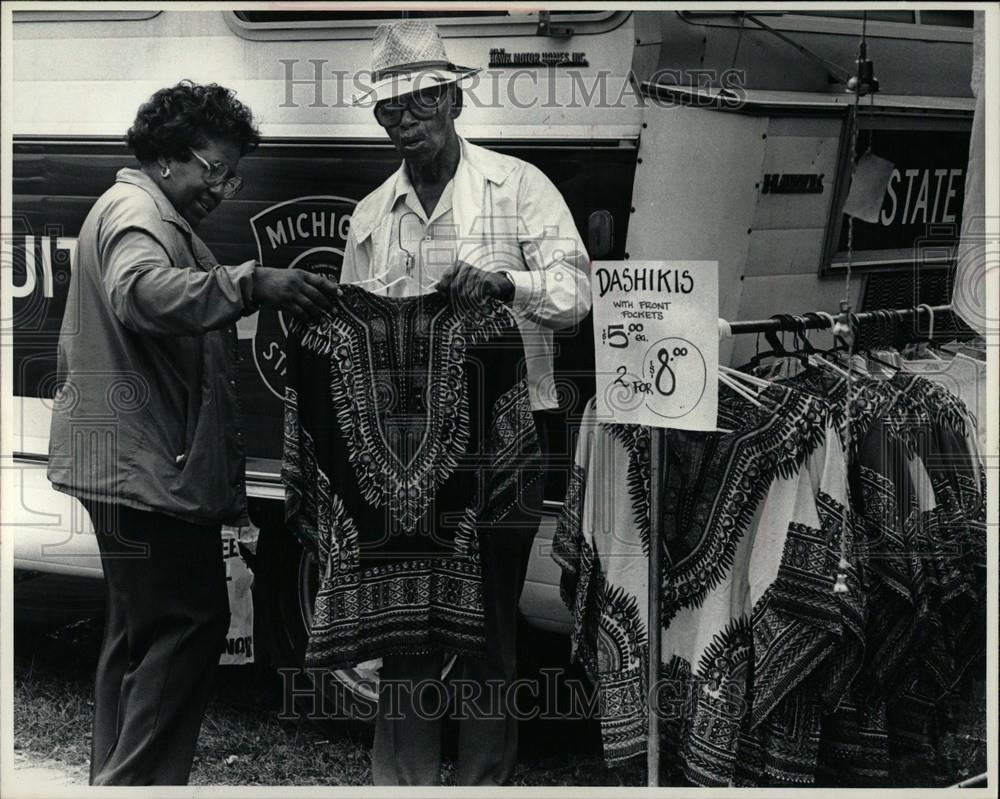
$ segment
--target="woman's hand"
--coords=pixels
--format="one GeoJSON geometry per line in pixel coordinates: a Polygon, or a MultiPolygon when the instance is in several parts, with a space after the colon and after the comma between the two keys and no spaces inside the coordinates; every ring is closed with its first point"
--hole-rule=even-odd
{"type": "Polygon", "coordinates": [[[325,312],[329,312],[332,307],[331,300],[342,295],[341,287],[329,279],[302,269],[257,267],[253,274],[253,303],[269,309],[286,312],[305,323],[319,322],[325,312]]]}

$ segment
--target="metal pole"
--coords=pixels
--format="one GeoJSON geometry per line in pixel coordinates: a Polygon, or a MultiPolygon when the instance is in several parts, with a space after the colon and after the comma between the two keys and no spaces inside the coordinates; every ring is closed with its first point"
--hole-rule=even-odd
{"type": "Polygon", "coordinates": [[[648,577],[648,652],[647,685],[648,729],[647,744],[647,783],[649,787],[659,787],[660,747],[660,718],[654,701],[658,694],[656,687],[659,679],[661,639],[660,607],[661,559],[660,536],[662,532],[662,487],[664,443],[664,430],[653,426],[650,430],[650,485],[649,508],[650,515],[648,577]]]}
{"type": "MultiPolygon", "coordinates": [[[[746,321],[735,321],[729,323],[729,331],[732,335],[784,331],[793,332],[796,328],[815,329],[821,329],[829,327],[829,320],[823,317],[815,317],[793,316],[793,326],[788,326],[781,320],[776,318],[746,321]]],[[[903,322],[912,322],[922,314],[929,318],[926,308],[896,309],[897,314],[903,322]]],[[[853,315],[856,322],[861,325],[880,318],[877,312],[861,312],[853,315]]],[[[932,306],[929,312],[940,318],[952,312],[951,306],[932,306]]]]}

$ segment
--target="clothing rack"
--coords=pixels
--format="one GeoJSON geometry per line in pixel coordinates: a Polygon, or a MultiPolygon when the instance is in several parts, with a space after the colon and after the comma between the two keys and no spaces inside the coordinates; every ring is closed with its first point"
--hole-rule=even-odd
{"type": "MultiPolygon", "coordinates": [[[[934,306],[923,305],[905,309],[882,309],[851,314],[852,327],[856,337],[854,350],[864,350],[878,345],[889,346],[900,346],[910,341],[940,338],[954,339],[974,336],[975,332],[968,328],[953,311],[950,305],[934,306]]],[[[720,335],[724,338],[741,334],[774,334],[782,332],[803,332],[807,330],[830,328],[834,318],[831,314],[810,313],[802,315],[777,315],[768,319],[730,322],[720,319],[720,335]]]]}
{"type": "MultiPolygon", "coordinates": [[[[804,329],[821,329],[830,327],[830,315],[811,314],[768,318],[763,320],[728,322],[729,331],[733,334],[776,332],[793,332],[804,329]]],[[[953,316],[951,305],[937,306],[925,306],[912,308],[862,312],[851,315],[852,321],[859,327],[881,322],[890,317],[899,325],[911,323],[915,326],[919,321],[921,315],[925,316],[930,323],[932,316],[937,328],[937,321],[941,318],[953,316]]]]}
{"type": "MultiPolygon", "coordinates": [[[[949,340],[976,334],[958,319],[950,305],[932,306],[926,304],[908,309],[884,309],[850,314],[851,331],[855,335],[851,350],[862,351],[879,346],[901,346],[907,342],[945,337],[949,340]]],[[[812,313],[803,315],[780,315],[760,320],[729,322],[719,319],[720,338],[744,334],[764,334],[772,339],[780,332],[803,333],[807,330],[827,329],[834,325],[836,316],[825,313],[812,313]]],[[[653,689],[659,671],[660,649],[660,585],[662,566],[659,548],[651,534],[648,567],[648,626],[647,701],[659,693],[653,689]]],[[[664,429],[655,427],[650,429],[650,505],[651,531],[659,530],[662,518],[662,497],[656,488],[666,477],[666,464],[663,460],[664,429]]],[[[647,751],[647,786],[659,787],[660,729],[659,708],[648,706],[647,751]]]]}

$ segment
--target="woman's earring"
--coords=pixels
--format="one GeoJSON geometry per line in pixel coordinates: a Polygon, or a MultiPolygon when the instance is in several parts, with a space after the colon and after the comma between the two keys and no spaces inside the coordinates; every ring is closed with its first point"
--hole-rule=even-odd
{"type": "Polygon", "coordinates": [[[166,166],[162,166],[160,171],[161,177],[165,179],[169,177],[171,173],[170,168],[166,166]]]}

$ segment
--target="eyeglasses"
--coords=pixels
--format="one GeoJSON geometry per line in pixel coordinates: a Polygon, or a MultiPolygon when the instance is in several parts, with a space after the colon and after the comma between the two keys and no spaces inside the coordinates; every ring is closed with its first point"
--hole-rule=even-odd
{"type": "Polygon", "coordinates": [[[202,180],[213,190],[220,189],[222,196],[226,199],[232,198],[242,189],[243,179],[239,176],[226,177],[229,173],[229,167],[221,162],[211,163],[192,149],[189,148],[189,152],[202,163],[206,170],[202,180]]]}
{"type": "Polygon", "coordinates": [[[411,114],[417,119],[424,120],[432,118],[440,109],[448,92],[442,87],[435,87],[377,103],[374,109],[376,120],[384,127],[391,127],[399,124],[405,111],[409,109],[411,114]]]}

